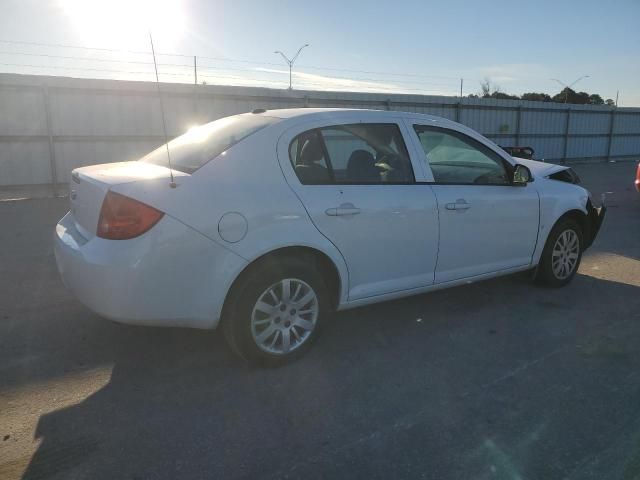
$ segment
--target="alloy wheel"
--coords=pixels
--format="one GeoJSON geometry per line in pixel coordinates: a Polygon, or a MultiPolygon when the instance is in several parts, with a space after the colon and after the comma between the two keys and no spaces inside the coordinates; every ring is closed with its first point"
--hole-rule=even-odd
{"type": "Polygon", "coordinates": [[[560,280],[568,278],[574,271],[578,263],[580,243],[577,233],[571,229],[567,229],[559,235],[554,245],[551,258],[552,262],[552,270],[555,277],[560,280]]]}
{"type": "Polygon", "coordinates": [[[253,339],[259,348],[271,354],[280,355],[288,354],[299,347],[308,340],[315,328],[319,313],[319,301],[316,293],[309,284],[299,279],[286,278],[268,287],[259,297],[253,308],[251,318],[251,331],[253,339]]]}

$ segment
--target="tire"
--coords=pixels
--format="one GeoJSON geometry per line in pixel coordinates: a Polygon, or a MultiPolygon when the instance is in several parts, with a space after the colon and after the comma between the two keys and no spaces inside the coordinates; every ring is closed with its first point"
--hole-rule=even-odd
{"type": "Polygon", "coordinates": [[[547,239],[535,276],[536,283],[555,288],[567,285],[573,278],[577,272],[580,265],[584,242],[582,229],[576,221],[570,218],[566,218],[559,221],[552,229],[547,239]]]}
{"type": "Polygon", "coordinates": [[[223,333],[227,342],[233,351],[251,364],[266,366],[276,366],[293,360],[304,354],[312,345],[320,330],[323,318],[328,314],[330,305],[327,287],[312,257],[286,257],[268,259],[261,261],[243,273],[230,294],[222,320],[223,333]]]}

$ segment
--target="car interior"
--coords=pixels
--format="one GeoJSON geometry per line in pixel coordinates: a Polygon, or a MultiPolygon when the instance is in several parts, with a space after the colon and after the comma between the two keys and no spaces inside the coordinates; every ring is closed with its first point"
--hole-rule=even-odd
{"type": "Polygon", "coordinates": [[[368,184],[389,183],[412,183],[414,179],[412,168],[399,131],[395,125],[379,125],[345,125],[306,132],[297,137],[292,143],[290,149],[290,156],[297,175],[303,184],[341,183],[364,183],[368,184]],[[329,163],[325,157],[329,156],[329,163]]]}
{"type": "Polygon", "coordinates": [[[470,141],[439,130],[432,129],[416,130],[436,182],[441,183],[484,184],[506,184],[510,183],[504,163],[489,152],[485,153],[477,147],[469,143],[470,141]]]}
{"type": "Polygon", "coordinates": [[[312,132],[309,134],[305,134],[295,141],[298,151],[296,156],[295,171],[302,184],[316,184],[329,183],[331,179],[324,157],[324,150],[320,140],[316,132],[312,132]]]}

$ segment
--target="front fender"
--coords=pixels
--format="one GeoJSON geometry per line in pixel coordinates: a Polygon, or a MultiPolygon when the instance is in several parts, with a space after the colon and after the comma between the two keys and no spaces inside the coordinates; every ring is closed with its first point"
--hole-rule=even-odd
{"type": "MultiPolygon", "coordinates": [[[[537,265],[541,256],[549,234],[554,226],[561,217],[569,212],[579,212],[584,216],[584,220],[589,222],[589,211],[587,206],[589,202],[589,195],[587,191],[580,186],[554,180],[546,179],[537,179],[540,196],[540,217],[538,237],[532,260],[532,265],[537,265]]],[[[588,233],[588,238],[591,237],[588,233]]]]}

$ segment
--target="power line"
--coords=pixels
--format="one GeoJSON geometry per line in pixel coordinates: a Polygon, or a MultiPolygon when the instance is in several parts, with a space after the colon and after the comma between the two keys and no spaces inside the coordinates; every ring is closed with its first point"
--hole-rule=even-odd
{"type": "Polygon", "coordinates": [[[197,58],[202,59],[220,61],[236,63],[240,63],[258,65],[264,65],[282,67],[282,63],[269,62],[257,61],[238,59],[233,59],[225,57],[198,56],[198,54],[197,58]]]}
{"type": "MultiPolygon", "coordinates": [[[[83,71],[110,73],[124,73],[132,75],[153,75],[153,71],[144,72],[128,70],[118,70],[99,68],[75,67],[65,67],[57,65],[50,65],[46,66],[21,63],[0,63],[3,66],[8,66],[34,68],[52,68],[60,70],[83,71]]],[[[199,76],[206,79],[217,79],[242,80],[246,82],[264,82],[265,80],[254,78],[237,76],[237,75],[200,75],[199,76]]],[[[334,82],[331,84],[315,82],[311,82],[304,79],[300,82],[304,85],[313,85],[328,88],[333,86],[338,87],[347,87],[354,86],[344,82],[334,82]]],[[[167,75],[181,77],[192,77],[191,73],[162,72],[160,75],[167,75]]],[[[439,90],[430,90],[414,88],[408,88],[400,87],[407,91],[432,92],[442,92],[439,90]]],[[[276,81],[267,80],[267,82],[286,84],[286,81],[276,81]]],[[[371,89],[375,88],[375,84],[370,86],[359,86],[362,88],[371,89]]],[[[383,85],[380,88],[385,89],[383,85]]]]}
{"type": "MultiPolygon", "coordinates": [[[[327,81],[323,83],[304,76],[306,75],[317,75],[300,71],[299,81],[306,85],[322,86],[326,89],[334,88],[345,88],[364,89],[369,91],[382,90],[396,90],[422,92],[420,93],[435,92],[440,93],[444,90],[455,90],[452,83],[416,81],[407,80],[404,78],[431,78],[454,79],[454,77],[348,69],[307,65],[304,69],[359,73],[382,76],[388,78],[356,77],[326,77],[327,81]],[[411,88],[406,85],[441,87],[446,87],[442,89],[411,88]],[[370,85],[353,85],[353,82],[370,82],[370,85]]],[[[265,68],[245,68],[218,66],[198,62],[198,72],[202,78],[240,80],[246,83],[267,82],[280,82],[255,78],[262,75],[282,75],[286,73],[265,68]],[[236,72],[251,73],[251,76],[226,75],[212,72],[211,76],[204,74],[209,70],[218,70],[224,72],[236,72]]],[[[126,60],[67,55],[1,50],[0,55],[12,55],[99,63],[141,65],[152,65],[153,62],[138,60],[126,60]]],[[[92,68],[85,66],[39,65],[28,63],[0,63],[2,66],[75,71],[100,72],[112,74],[151,75],[152,71],[140,71],[121,69],[92,68]]],[[[65,48],[89,51],[116,52],[149,55],[149,52],[61,44],[0,40],[0,43],[12,45],[25,45],[52,48],[65,48]]],[[[198,61],[207,60],[219,62],[239,63],[249,65],[282,67],[279,63],[257,61],[222,57],[198,56],[198,61]]],[[[193,77],[193,73],[165,72],[160,75],[178,77],[193,77]]],[[[192,68],[192,64],[162,63],[158,66],[168,67],[192,68]]],[[[159,55],[193,59],[193,55],[159,53],[159,55]]]]}
{"type": "MultiPolygon", "coordinates": [[[[349,84],[336,82],[332,84],[313,82],[303,80],[299,82],[303,87],[310,85],[324,87],[324,89],[330,89],[333,87],[340,87],[342,88],[357,87],[349,84]]],[[[401,86],[398,88],[393,90],[394,93],[411,91],[425,93],[443,94],[443,90],[431,90],[411,88],[406,88],[401,86]]],[[[255,81],[261,81],[256,79],[251,79],[244,77],[233,77],[211,76],[202,76],[202,78],[209,78],[213,79],[220,78],[235,78],[244,80],[248,82],[255,81]]],[[[370,86],[358,86],[358,88],[372,91],[376,91],[374,85],[370,86]]],[[[288,83],[284,81],[275,81],[272,82],[288,85],[288,83]]],[[[384,91],[390,91],[393,89],[382,87],[380,88],[384,91]]],[[[453,90],[451,90],[451,95],[454,95],[453,90]]]]}
{"type": "MultiPolygon", "coordinates": [[[[5,63],[0,63],[0,65],[5,66],[12,66],[45,69],[51,68],[55,69],[70,70],[93,71],[98,72],[121,73],[134,74],[140,74],[151,75],[154,73],[151,71],[146,72],[125,70],[104,69],[81,67],[73,67],[61,66],[49,65],[45,66],[41,65],[27,64],[5,63]]],[[[165,72],[164,75],[187,76],[192,76],[192,74],[190,73],[181,74],[177,73],[165,72]]]]}
{"type": "MultiPolygon", "coordinates": [[[[46,54],[34,53],[20,52],[0,51],[0,54],[11,55],[30,56],[51,58],[66,59],[74,60],[93,61],[98,62],[119,63],[142,64],[149,65],[153,65],[153,62],[149,62],[126,60],[107,59],[103,59],[88,57],[67,56],[61,55],[46,54]]],[[[182,64],[165,64],[170,65],[183,66],[182,64]]]]}
{"type": "MultiPolygon", "coordinates": [[[[48,66],[44,67],[40,65],[26,64],[0,63],[1,66],[15,66],[40,69],[49,68],[72,71],[85,71],[122,74],[141,75],[152,76],[153,72],[130,71],[106,69],[100,69],[80,67],[48,66]]],[[[245,83],[253,83],[260,82],[265,83],[265,80],[231,75],[203,75],[199,74],[200,79],[221,80],[239,80],[245,83]]],[[[330,84],[315,82],[311,82],[303,79],[300,83],[304,86],[317,86],[325,89],[354,87],[353,85],[343,82],[334,82],[330,84]]],[[[410,88],[399,86],[400,91],[442,94],[443,90],[433,90],[410,88]]],[[[161,76],[193,77],[191,73],[185,73],[163,72],[161,76]]],[[[277,84],[285,85],[286,81],[274,80],[267,80],[270,85],[277,84]]],[[[376,85],[367,86],[359,86],[360,89],[375,91],[376,85]]],[[[388,90],[385,86],[381,86],[379,90],[388,90]]]]}
{"type": "MultiPolygon", "coordinates": [[[[300,65],[300,67],[316,70],[338,71],[354,73],[360,73],[376,75],[382,75],[423,78],[438,78],[455,80],[457,82],[460,77],[403,73],[387,72],[338,68],[313,65],[300,65]]],[[[59,48],[68,48],[99,51],[149,55],[149,52],[118,49],[59,44],[47,44],[43,43],[5,40],[0,39],[0,43],[22,45],[26,45],[59,48]]],[[[259,61],[215,56],[195,55],[199,59],[203,59],[228,62],[258,65],[265,65],[281,67],[281,63],[259,61]]],[[[181,57],[192,59],[193,55],[167,53],[157,53],[157,55],[181,57]]]]}
{"type": "MultiPolygon", "coordinates": [[[[136,60],[102,59],[101,58],[60,55],[25,52],[5,51],[0,51],[0,54],[9,55],[30,56],[60,59],[88,61],[114,63],[123,63],[145,65],[153,65],[153,62],[149,62],[136,60]]],[[[168,66],[187,67],[191,68],[192,64],[160,63],[157,64],[160,66],[168,66]]],[[[249,69],[231,69],[224,67],[219,67],[204,65],[209,68],[218,69],[249,71],[256,71],[249,69]]],[[[198,57],[198,59],[205,58],[207,57],[198,57]]]]}
{"type": "Polygon", "coordinates": [[[457,82],[460,77],[454,77],[433,75],[415,74],[404,73],[384,72],[377,71],[359,70],[338,68],[328,67],[324,67],[305,65],[300,65],[301,68],[318,69],[333,71],[339,71],[356,73],[373,74],[385,75],[402,76],[410,77],[427,78],[439,78],[455,80],[457,82]]]}
{"type": "MultiPolygon", "coordinates": [[[[117,49],[71,45],[59,44],[49,44],[34,42],[30,42],[6,40],[0,39],[0,43],[22,45],[39,46],[53,48],[66,48],[101,51],[114,52],[120,52],[134,54],[141,54],[148,55],[151,53],[147,51],[135,51],[131,50],[117,49]]],[[[184,57],[193,57],[190,55],[163,53],[158,53],[158,55],[184,57]]]]}
{"type": "MultiPolygon", "coordinates": [[[[384,79],[378,78],[356,77],[325,77],[330,81],[338,80],[368,82],[392,82],[404,84],[421,85],[453,87],[453,82],[445,83],[423,82],[412,81],[397,79],[384,79]]],[[[284,71],[254,70],[246,69],[238,69],[219,67],[206,67],[212,69],[219,69],[227,71],[245,71],[257,73],[272,74],[276,74],[283,75],[288,73],[284,71]]],[[[305,72],[294,72],[294,76],[297,74],[299,79],[304,78],[305,74],[310,75],[321,76],[314,74],[309,74],[305,72]]]]}
{"type": "MultiPolygon", "coordinates": [[[[153,62],[149,62],[128,60],[104,59],[88,57],[80,57],[74,56],[20,52],[0,51],[0,54],[9,55],[13,55],[59,59],[106,63],[120,63],[144,65],[153,65],[153,62]]],[[[345,81],[385,82],[392,82],[411,85],[422,85],[451,87],[452,83],[421,82],[398,79],[389,79],[358,77],[339,78],[345,81]]],[[[281,75],[287,73],[283,71],[274,71],[266,69],[249,69],[220,67],[207,65],[203,66],[209,69],[269,74],[274,74],[281,75]]],[[[172,63],[159,63],[158,66],[165,66],[187,68],[191,69],[192,65],[172,63]]],[[[122,73],[132,73],[127,71],[122,71],[122,73]]],[[[331,77],[332,82],[336,77],[331,77]]],[[[45,69],[48,65],[42,65],[45,69]]],[[[24,65],[28,67],[34,65],[24,65]]],[[[83,67],[74,67],[77,68],[85,68],[83,67]]],[[[298,72],[303,74],[306,72],[298,72]]]]}

